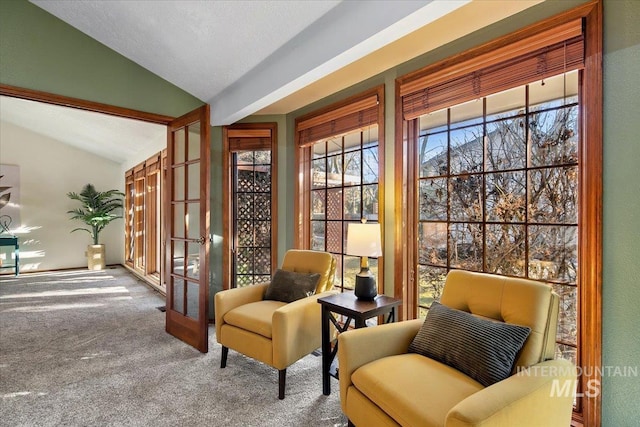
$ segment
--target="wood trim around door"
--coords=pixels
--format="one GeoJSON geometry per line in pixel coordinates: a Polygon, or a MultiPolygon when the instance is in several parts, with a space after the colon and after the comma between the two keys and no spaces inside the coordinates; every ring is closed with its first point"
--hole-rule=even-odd
{"type": "Polygon", "coordinates": [[[16,87],[4,84],[0,84],[0,95],[41,102],[54,105],[62,106],[94,112],[101,113],[113,116],[166,125],[174,119],[173,117],[126,108],[107,104],[54,94],[31,89],[16,87]]]}

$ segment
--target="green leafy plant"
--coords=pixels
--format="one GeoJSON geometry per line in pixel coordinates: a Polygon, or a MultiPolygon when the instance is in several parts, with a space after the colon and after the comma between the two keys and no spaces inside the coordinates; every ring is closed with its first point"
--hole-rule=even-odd
{"type": "Polygon", "coordinates": [[[80,230],[88,232],[92,236],[93,244],[99,245],[99,233],[112,221],[123,216],[117,211],[123,208],[123,193],[117,190],[111,190],[103,192],[98,192],[92,184],[86,184],[80,193],[71,192],[67,193],[68,197],[81,203],[81,207],[68,211],[72,220],[80,220],[90,228],[76,228],[70,232],[74,232],[80,230]]]}

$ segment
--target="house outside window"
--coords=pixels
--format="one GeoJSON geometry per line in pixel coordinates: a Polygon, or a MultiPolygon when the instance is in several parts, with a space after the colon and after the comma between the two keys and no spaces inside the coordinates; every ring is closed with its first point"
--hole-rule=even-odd
{"type": "MultiPolygon", "coordinates": [[[[378,125],[373,125],[348,134],[315,143],[312,148],[313,154],[310,188],[311,209],[309,218],[311,231],[308,244],[310,249],[331,252],[337,259],[335,287],[341,290],[353,290],[355,286],[355,276],[360,270],[360,257],[346,255],[346,236],[348,224],[365,219],[369,222],[379,222],[379,166],[378,125]]],[[[377,276],[378,270],[377,259],[371,259],[370,268],[373,275],[377,276]]]]}
{"type": "Polygon", "coordinates": [[[577,316],[578,223],[578,155],[579,129],[578,71],[555,76],[421,116],[416,160],[418,197],[417,274],[419,316],[424,317],[432,301],[439,299],[447,272],[451,269],[463,269],[540,280],[551,285],[560,297],[560,320],[557,338],[557,355],[577,363],[577,345],[578,329],[577,316]]]}
{"type": "Polygon", "coordinates": [[[571,359],[580,369],[573,420],[576,425],[598,425],[601,415],[601,367],[602,215],[602,46],[601,8],[595,4],[587,4],[424,68],[397,79],[399,136],[396,140],[395,155],[408,161],[395,163],[396,209],[406,227],[397,227],[394,270],[396,296],[403,299],[402,316],[407,319],[425,315],[431,303],[439,298],[445,276],[450,269],[464,269],[538,280],[551,286],[560,296],[560,318],[558,326],[556,356],[571,359]]]}
{"type": "MultiPolygon", "coordinates": [[[[326,251],[334,254],[337,263],[334,287],[342,291],[355,289],[355,275],[360,271],[360,257],[345,254],[348,224],[363,220],[384,225],[384,193],[383,188],[384,166],[384,87],[380,86],[300,117],[296,119],[296,161],[298,168],[296,187],[295,216],[297,224],[294,239],[299,248],[326,251]]],[[[379,259],[370,259],[370,269],[377,278],[379,292],[384,288],[379,259]]]]}

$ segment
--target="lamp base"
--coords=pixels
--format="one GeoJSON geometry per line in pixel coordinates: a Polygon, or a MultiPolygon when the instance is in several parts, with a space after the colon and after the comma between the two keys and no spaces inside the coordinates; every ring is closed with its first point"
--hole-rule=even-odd
{"type": "Polygon", "coordinates": [[[374,276],[373,277],[367,269],[364,275],[362,271],[356,275],[355,285],[355,289],[354,293],[357,298],[363,300],[373,300],[377,295],[377,288],[374,276]]]}

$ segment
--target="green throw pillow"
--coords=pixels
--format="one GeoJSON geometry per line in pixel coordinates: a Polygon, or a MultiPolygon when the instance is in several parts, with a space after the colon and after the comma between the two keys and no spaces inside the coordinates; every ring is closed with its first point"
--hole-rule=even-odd
{"type": "Polygon", "coordinates": [[[321,276],[319,273],[300,273],[277,269],[274,274],[273,278],[265,293],[264,300],[274,300],[289,303],[308,296],[314,294],[316,287],[321,276]]]}
{"type": "Polygon", "coordinates": [[[434,301],[421,328],[409,347],[409,352],[420,354],[455,368],[485,386],[489,386],[510,376],[517,356],[530,332],[530,328],[522,326],[483,319],[466,312],[450,308],[434,301]]]}

